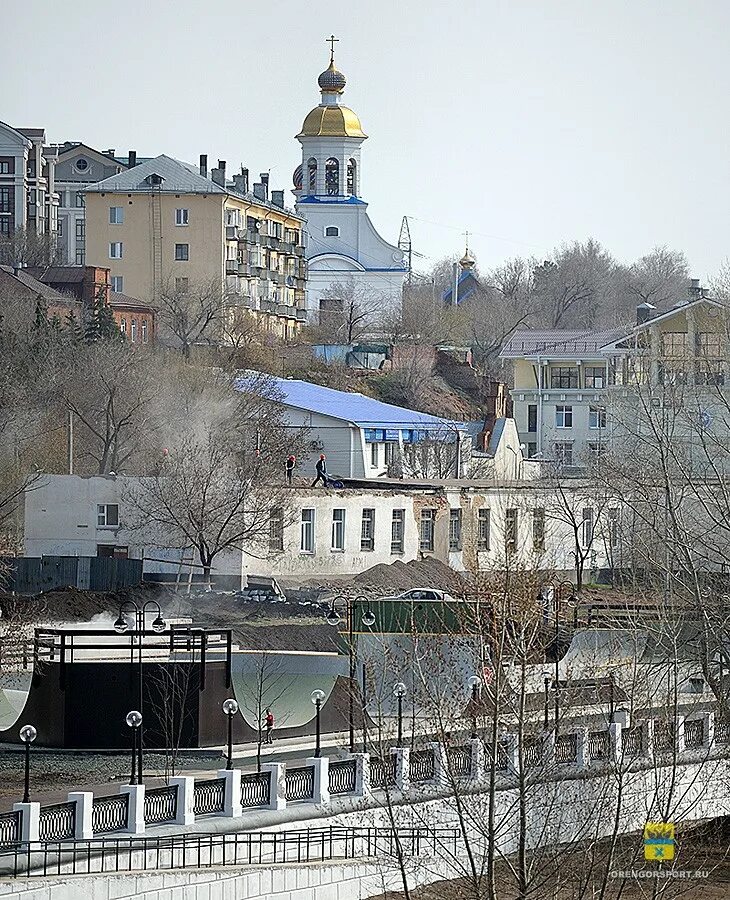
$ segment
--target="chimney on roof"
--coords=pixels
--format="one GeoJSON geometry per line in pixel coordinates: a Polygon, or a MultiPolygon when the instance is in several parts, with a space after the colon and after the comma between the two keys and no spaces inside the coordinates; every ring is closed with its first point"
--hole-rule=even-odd
{"type": "Polygon", "coordinates": [[[249,192],[249,170],[245,167],[241,167],[241,173],[243,177],[243,182],[244,188],[243,193],[245,194],[249,192]]]}
{"type": "Polygon", "coordinates": [[[104,151],[102,152],[106,155],[113,157],[115,156],[115,148],[111,148],[104,151]]]}
{"type": "Polygon", "coordinates": [[[701,297],[703,292],[700,283],[700,279],[694,278],[690,280],[689,295],[691,300],[697,299],[701,297]]]}
{"type": "Polygon", "coordinates": [[[254,196],[258,199],[262,201],[266,201],[267,195],[266,186],[262,183],[254,183],[253,190],[254,196]]]}
{"type": "Polygon", "coordinates": [[[137,157],[136,150],[128,150],[128,167],[131,168],[135,167],[137,164],[137,157]]]}
{"type": "Polygon", "coordinates": [[[243,174],[237,173],[233,175],[233,179],[234,187],[237,192],[241,194],[245,193],[243,184],[244,178],[243,174]]]}
{"type": "Polygon", "coordinates": [[[271,201],[273,205],[283,208],[284,206],[284,191],[282,190],[271,191],[271,201]]]}
{"type": "Polygon", "coordinates": [[[202,177],[206,178],[208,177],[207,162],[207,155],[202,153],[199,157],[199,172],[202,177]]]}
{"type": "Polygon", "coordinates": [[[214,182],[221,187],[225,189],[226,181],[226,161],[222,160],[218,160],[218,167],[211,170],[211,177],[214,182]]]}
{"type": "Polygon", "coordinates": [[[639,325],[643,324],[651,318],[654,311],[657,308],[651,304],[645,302],[638,305],[636,309],[636,324],[639,325]]]}

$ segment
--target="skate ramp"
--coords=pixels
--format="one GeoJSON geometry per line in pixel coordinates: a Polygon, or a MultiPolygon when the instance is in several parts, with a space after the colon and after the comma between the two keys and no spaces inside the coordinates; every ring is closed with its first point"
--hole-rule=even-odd
{"type": "Polygon", "coordinates": [[[32,677],[32,672],[14,672],[0,675],[0,731],[5,731],[17,723],[24,709],[28,699],[32,677]]]}
{"type": "Polygon", "coordinates": [[[574,634],[567,652],[559,663],[560,678],[577,678],[598,675],[604,670],[643,660],[647,647],[647,636],[645,632],[620,629],[588,629],[574,634]]]}

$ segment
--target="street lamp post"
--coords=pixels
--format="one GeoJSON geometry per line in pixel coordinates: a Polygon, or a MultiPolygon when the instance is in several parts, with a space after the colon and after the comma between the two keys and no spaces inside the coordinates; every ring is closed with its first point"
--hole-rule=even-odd
{"type": "Polygon", "coordinates": [[[125,720],[127,725],[132,729],[131,775],[130,778],[130,785],[142,784],[142,774],[140,768],[139,779],[137,775],[137,755],[138,733],[140,730],[142,722],[142,714],[136,710],[132,710],[127,715],[125,720]]]}
{"type": "Polygon", "coordinates": [[[229,698],[224,701],[222,705],[223,711],[227,718],[227,762],[226,769],[230,771],[233,767],[232,762],[232,724],[233,718],[238,711],[239,707],[235,699],[229,698]]]}
{"type": "Polygon", "coordinates": [[[471,691],[472,721],[472,727],[471,738],[475,740],[478,736],[477,729],[477,716],[478,694],[481,681],[479,677],[474,675],[469,678],[467,683],[471,691]]]}
{"type": "Polygon", "coordinates": [[[549,724],[549,685],[550,679],[546,676],[544,679],[544,730],[547,731],[549,724]]]}
{"type": "Polygon", "coordinates": [[[541,596],[544,603],[552,601],[554,622],[554,726],[557,731],[560,709],[559,685],[560,687],[559,668],[560,653],[559,648],[559,628],[561,595],[562,589],[566,588],[572,594],[574,588],[571,581],[563,581],[556,584],[547,585],[541,589],[541,596]]]}
{"type": "Polygon", "coordinates": [[[318,758],[321,754],[320,738],[321,740],[320,722],[321,706],[325,696],[324,692],[319,689],[315,689],[311,695],[311,700],[316,709],[316,739],[314,756],[318,758]]]}
{"type": "MultiPolygon", "coordinates": [[[[138,637],[138,695],[140,715],[143,708],[143,638],[145,633],[146,615],[148,607],[153,606],[157,614],[150,626],[155,633],[160,634],[165,631],[166,624],[161,615],[161,609],[159,603],[154,600],[149,600],[140,606],[132,600],[128,600],[119,605],[118,617],[113,626],[115,631],[119,634],[125,634],[129,629],[129,624],[124,615],[125,611],[134,612],[136,629],[138,637]]],[[[140,717],[139,734],[137,745],[137,751],[139,775],[139,783],[143,784],[143,737],[140,717]]]]}
{"type": "Polygon", "coordinates": [[[402,730],[403,722],[403,700],[407,691],[405,683],[397,682],[394,686],[394,694],[397,699],[398,709],[398,734],[397,747],[403,747],[403,734],[402,730]]]}
{"type": "Polygon", "coordinates": [[[35,727],[31,725],[25,725],[19,730],[19,735],[25,746],[25,763],[23,803],[30,803],[30,749],[31,743],[37,738],[37,731],[35,727]]]}

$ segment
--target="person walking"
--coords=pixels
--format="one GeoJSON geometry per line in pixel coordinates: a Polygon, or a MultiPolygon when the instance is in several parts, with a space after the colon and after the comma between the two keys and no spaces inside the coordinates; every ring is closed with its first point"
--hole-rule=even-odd
{"type": "Polygon", "coordinates": [[[328,487],[328,479],[326,467],[326,458],[324,454],[321,454],[316,464],[316,477],[312,484],[312,487],[316,486],[321,480],[324,487],[328,487]]]}
{"type": "Polygon", "coordinates": [[[286,478],[288,486],[292,487],[293,474],[296,464],[296,459],[295,455],[291,454],[287,457],[286,464],[286,478]]]}
{"type": "Polygon", "coordinates": [[[274,716],[270,708],[267,708],[265,718],[265,730],[266,734],[265,741],[266,744],[273,744],[273,738],[272,734],[274,726],[274,716]]]}

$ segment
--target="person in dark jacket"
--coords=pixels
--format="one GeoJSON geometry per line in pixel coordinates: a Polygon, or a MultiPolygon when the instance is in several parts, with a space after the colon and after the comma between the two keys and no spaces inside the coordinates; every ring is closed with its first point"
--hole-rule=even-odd
{"type": "Polygon", "coordinates": [[[312,484],[312,487],[316,486],[321,480],[324,487],[328,487],[328,479],[326,467],[326,458],[324,454],[321,454],[316,464],[316,477],[312,484]]]}
{"type": "Polygon", "coordinates": [[[292,453],[287,457],[286,464],[286,477],[287,483],[290,487],[292,484],[293,474],[296,464],[296,458],[292,453]]]}

